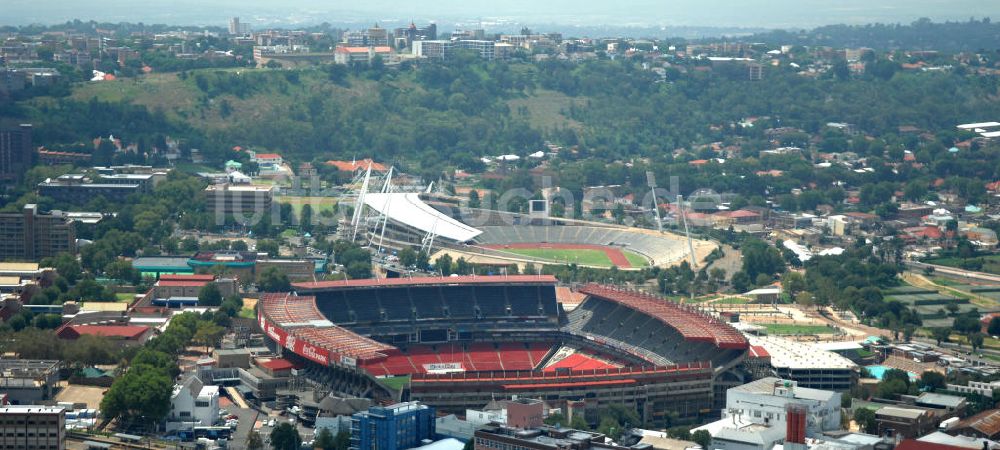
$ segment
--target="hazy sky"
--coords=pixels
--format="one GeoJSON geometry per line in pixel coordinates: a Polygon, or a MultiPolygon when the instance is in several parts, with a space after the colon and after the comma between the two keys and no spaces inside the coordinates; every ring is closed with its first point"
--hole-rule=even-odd
{"type": "Polygon", "coordinates": [[[256,24],[310,24],[328,22],[407,21],[412,18],[420,23],[433,20],[443,24],[482,21],[487,23],[504,22],[597,26],[691,26],[803,28],[835,23],[910,22],[921,17],[929,17],[936,21],[965,20],[971,17],[992,17],[1000,19],[1000,0],[625,0],[621,1],[589,0],[366,0],[350,2],[311,0],[266,1],[262,0],[0,0],[0,24],[55,23],[74,18],[116,22],[121,21],[176,24],[225,25],[227,18],[234,15],[256,24]]]}

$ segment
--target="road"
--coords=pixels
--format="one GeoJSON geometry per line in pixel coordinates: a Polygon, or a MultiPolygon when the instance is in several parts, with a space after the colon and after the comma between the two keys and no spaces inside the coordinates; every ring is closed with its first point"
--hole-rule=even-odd
{"type": "Polygon", "coordinates": [[[1000,284],[1000,276],[992,274],[948,267],[944,266],[928,264],[915,261],[905,261],[904,264],[909,267],[920,270],[928,268],[933,268],[935,273],[944,274],[950,276],[959,278],[964,281],[994,283],[1000,284]]]}
{"type": "Polygon", "coordinates": [[[246,447],[246,441],[259,415],[258,411],[251,409],[240,408],[233,405],[228,406],[229,414],[234,414],[238,416],[239,422],[235,431],[233,432],[230,440],[229,449],[236,450],[244,450],[246,447]]]}

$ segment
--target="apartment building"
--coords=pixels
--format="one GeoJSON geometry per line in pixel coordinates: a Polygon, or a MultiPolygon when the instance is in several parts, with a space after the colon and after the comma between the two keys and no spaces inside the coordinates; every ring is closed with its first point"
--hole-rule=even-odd
{"type": "Polygon", "coordinates": [[[11,213],[0,213],[0,260],[13,261],[31,261],[53,256],[66,252],[74,252],[76,238],[72,221],[63,213],[59,212],[43,213],[39,212],[37,204],[27,204],[21,212],[11,213]]]}

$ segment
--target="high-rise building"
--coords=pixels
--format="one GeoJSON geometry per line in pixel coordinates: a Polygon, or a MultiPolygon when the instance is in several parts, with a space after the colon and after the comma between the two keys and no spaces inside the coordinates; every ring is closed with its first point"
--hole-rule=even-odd
{"type": "Polygon", "coordinates": [[[32,165],[34,159],[32,137],[32,124],[23,124],[15,129],[6,129],[0,130],[0,185],[8,186],[19,181],[23,175],[32,165]]]}
{"type": "Polygon", "coordinates": [[[228,30],[230,35],[241,36],[245,35],[249,33],[249,24],[241,23],[239,17],[232,17],[229,22],[229,26],[228,30]]]}
{"type": "Polygon", "coordinates": [[[433,408],[414,402],[406,402],[384,407],[371,407],[368,411],[356,413],[352,417],[350,450],[401,450],[420,446],[422,441],[426,439],[435,439],[435,414],[433,408]]]}
{"type": "Polygon", "coordinates": [[[437,40],[437,25],[432,23],[424,27],[417,27],[412,21],[409,27],[395,29],[393,35],[395,44],[397,49],[404,48],[411,48],[414,41],[437,40]]]}
{"type": "Polygon", "coordinates": [[[65,410],[60,407],[36,406],[6,406],[0,408],[0,449],[25,449],[48,450],[61,450],[65,448],[65,410]]]}
{"type": "Polygon", "coordinates": [[[389,46],[388,30],[384,28],[379,27],[376,23],[373,27],[368,29],[367,32],[368,40],[367,45],[372,46],[389,46]]]}
{"type": "Polygon", "coordinates": [[[58,255],[59,253],[75,251],[75,231],[71,220],[63,213],[58,212],[46,213],[40,213],[36,204],[27,204],[21,212],[11,213],[0,213],[0,260],[8,260],[31,261],[58,255]]]}

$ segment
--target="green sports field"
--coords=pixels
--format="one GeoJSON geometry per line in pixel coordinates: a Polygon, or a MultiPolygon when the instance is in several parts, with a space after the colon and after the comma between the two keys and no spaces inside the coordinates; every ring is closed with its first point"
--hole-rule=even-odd
{"type": "MultiPolygon", "coordinates": [[[[563,262],[567,264],[575,264],[600,267],[611,267],[613,263],[605,252],[601,250],[591,249],[564,249],[542,248],[504,248],[503,251],[520,255],[547,260],[563,262]]],[[[644,267],[648,266],[648,260],[644,257],[631,251],[623,250],[622,252],[632,267],[644,267]]]]}
{"type": "Polygon", "coordinates": [[[383,384],[392,389],[399,390],[406,386],[410,381],[410,376],[397,376],[395,377],[387,377],[380,380],[383,384]]]}

